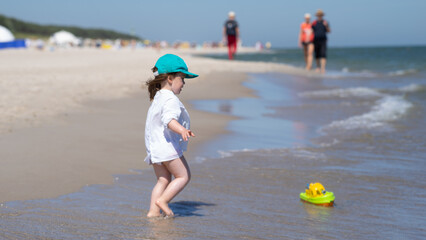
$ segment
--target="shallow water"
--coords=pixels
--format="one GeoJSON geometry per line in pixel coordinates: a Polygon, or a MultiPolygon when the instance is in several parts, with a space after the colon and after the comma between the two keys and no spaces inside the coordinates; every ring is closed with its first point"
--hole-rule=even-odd
{"type": "MultiPolygon", "coordinates": [[[[369,78],[379,76],[397,77],[413,75],[426,71],[426,46],[398,46],[396,47],[345,47],[343,48],[329,47],[327,51],[327,69],[329,78],[356,77],[369,78]]],[[[305,65],[303,56],[303,52],[301,48],[293,49],[273,49],[266,52],[239,54],[235,55],[235,60],[248,61],[257,61],[289,64],[298,67],[303,68],[305,65]]],[[[228,59],[227,54],[211,54],[206,56],[211,58],[224,59],[228,59]]],[[[312,66],[315,67],[315,60],[312,66]]]]}
{"type": "Polygon", "coordinates": [[[426,219],[422,211],[426,206],[425,175],[426,141],[424,123],[426,119],[426,82],[423,71],[413,75],[393,77],[337,76],[333,74],[320,78],[311,78],[278,74],[253,74],[245,85],[254,89],[259,97],[230,100],[198,101],[194,103],[197,108],[209,111],[235,115],[241,117],[228,125],[231,133],[213,140],[198,150],[198,158],[190,161],[193,178],[189,186],[170,204],[176,215],[175,219],[145,219],[154,178],[152,170],[134,170],[135,174],[115,176],[115,184],[89,186],[78,192],[54,199],[8,202],[0,207],[0,238],[9,239],[216,239],[426,239],[425,226],[426,219]],[[299,194],[309,182],[320,182],[336,196],[335,207],[329,208],[316,206],[300,202],[299,194]]]}

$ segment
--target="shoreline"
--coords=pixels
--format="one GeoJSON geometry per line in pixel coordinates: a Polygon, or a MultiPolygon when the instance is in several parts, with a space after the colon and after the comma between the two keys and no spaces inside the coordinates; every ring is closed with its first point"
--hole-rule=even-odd
{"type": "Polygon", "coordinates": [[[60,115],[65,115],[71,112],[77,112],[83,108],[86,101],[99,100],[119,99],[137,93],[137,89],[148,78],[152,76],[151,68],[156,59],[166,53],[171,53],[181,55],[195,72],[203,75],[213,72],[225,72],[256,73],[275,72],[296,75],[317,76],[317,74],[302,69],[279,63],[232,61],[207,58],[198,56],[196,50],[183,50],[167,49],[159,51],[152,49],[99,50],[95,49],[61,49],[51,52],[47,51],[27,50],[0,50],[0,77],[4,80],[0,82],[0,89],[3,93],[0,100],[0,134],[13,132],[17,129],[36,126],[60,115]]]}
{"type": "MultiPolygon", "coordinates": [[[[146,80],[150,73],[142,67],[152,64],[160,54],[148,52],[141,63],[132,62],[140,57],[140,52],[123,54],[115,59],[115,52],[82,51],[83,57],[88,55],[91,68],[79,62],[79,53],[64,51],[71,54],[70,59],[61,63],[52,63],[52,59],[42,59],[33,66],[31,61],[24,60],[24,72],[14,78],[39,74],[35,80],[41,82],[39,89],[36,93],[46,93],[49,87],[43,80],[52,76],[49,64],[58,65],[53,71],[54,80],[71,73],[84,79],[82,75],[90,73],[96,74],[96,69],[105,68],[104,64],[116,67],[92,78],[101,83],[121,70],[129,75],[131,79],[120,85],[116,82],[97,85],[92,82],[85,86],[83,81],[74,89],[86,91],[86,95],[79,96],[80,92],[65,92],[64,98],[71,97],[77,103],[75,107],[60,99],[57,92],[58,88],[53,87],[53,99],[57,99],[60,104],[64,103],[66,111],[58,110],[45,118],[39,116],[41,122],[15,128],[11,131],[0,134],[0,162],[3,166],[0,172],[1,181],[7,183],[0,187],[0,202],[51,198],[78,191],[84,186],[96,184],[113,184],[113,174],[131,174],[130,170],[149,167],[142,161],[145,155],[144,138],[144,121],[149,104],[146,89],[140,89],[139,85],[146,80]],[[96,92],[119,86],[119,93],[109,98],[96,92]],[[96,61],[99,53],[107,59],[97,63],[96,61]],[[65,67],[70,62],[71,69],[65,67]],[[131,85],[139,89],[131,89],[131,85]]],[[[268,63],[253,68],[254,64],[248,63],[223,61],[197,57],[187,56],[182,51],[173,52],[182,56],[192,71],[201,74],[199,78],[188,81],[179,97],[188,109],[191,116],[192,128],[197,136],[191,140],[187,154],[190,160],[195,157],[197,147],[227,131],[225,126],[235,117],[195,110],[190,101],[205,99],[229,99],[241,97],[254,97],[253,92],[242,85],[250,72],[268,72],[271,68],[268,63]]],[[[35,60],[40,54],[21,52],[14,61],[18,62],[29,55],[35,60]]],[[[67,89],[69,82],[57,83],[53,81],[51,83],[67,89]]],[[[4,74],[10,78],[18,67],[4,74]]],[[[62,61],[64,53],[60,52],[58,56],[62,61]]]]}

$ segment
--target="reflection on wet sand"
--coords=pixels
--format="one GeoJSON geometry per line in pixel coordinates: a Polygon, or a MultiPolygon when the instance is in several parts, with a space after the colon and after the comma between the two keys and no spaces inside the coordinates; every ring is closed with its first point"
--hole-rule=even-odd
{"type": "Polygon", "coordinates": [[[218,111],[222,113],[231,114],[232,112],[233,107],[231,103],[228,101],[221,101],[219,105],[219,107],[218,111]]]}
{"type": "Polygon", "coordinates": [[[176,201],[178,202],[173,202],[169,205],[175,214],[175,216],[171,218],[165,217],[152,218],[148,218],[148,222],[147,226],[149,235],[157,239],[181,239],[187,237],[190,233],[180,224],[179,218],[192,217],[201,217],[205,214],[199,213],[203,208],[211,206],[215,206],[215,204],[207,203],[196,201],[176,201]]]}
{"type": "Polygon", "coordinates": [[[169,239],[174,240],[181,239],[186,236],[180,231],[179,230],[173,218],[169,218],[160,217],[156,218],[149,218],[147,222],[147,228],[148,236],[155,239],[169,239]]]}

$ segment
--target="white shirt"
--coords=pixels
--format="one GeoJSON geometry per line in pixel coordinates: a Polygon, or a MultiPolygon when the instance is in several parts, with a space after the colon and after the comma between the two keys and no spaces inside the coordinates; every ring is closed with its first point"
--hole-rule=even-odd
{"type": "Polygon", "coordinates": [[[145,128],[145,142],[147,154],[145,161],[149,163],[158,163],[175,159],[181,157],[187,148],[187,141],[183,141],[181,135],[174,132],[168,128],[168,123],[175,118],[181,125],[187,129],[190,129],[190,118],[188,113],[184,106],[173,92],[169,90],[163,89],[157,92],[148,111],[145,128]]]}

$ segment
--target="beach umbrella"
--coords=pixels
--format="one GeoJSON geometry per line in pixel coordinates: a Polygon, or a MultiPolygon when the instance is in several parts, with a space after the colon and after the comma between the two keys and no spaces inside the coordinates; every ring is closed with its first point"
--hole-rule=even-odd
{"type": "Polygon", "coordinates": [[[68,44],[78,45],[80,41],[76,36],[69,32],[62,30],[55,33],[50,37],[49,42],[58,45],[70,45],[68,44]]]}
{"type": "Polygon", "coordinates": [[[14,40],[15,39],[12,33],[6,28],[0,25],[0,42],[9,42],[14,40]]]}

